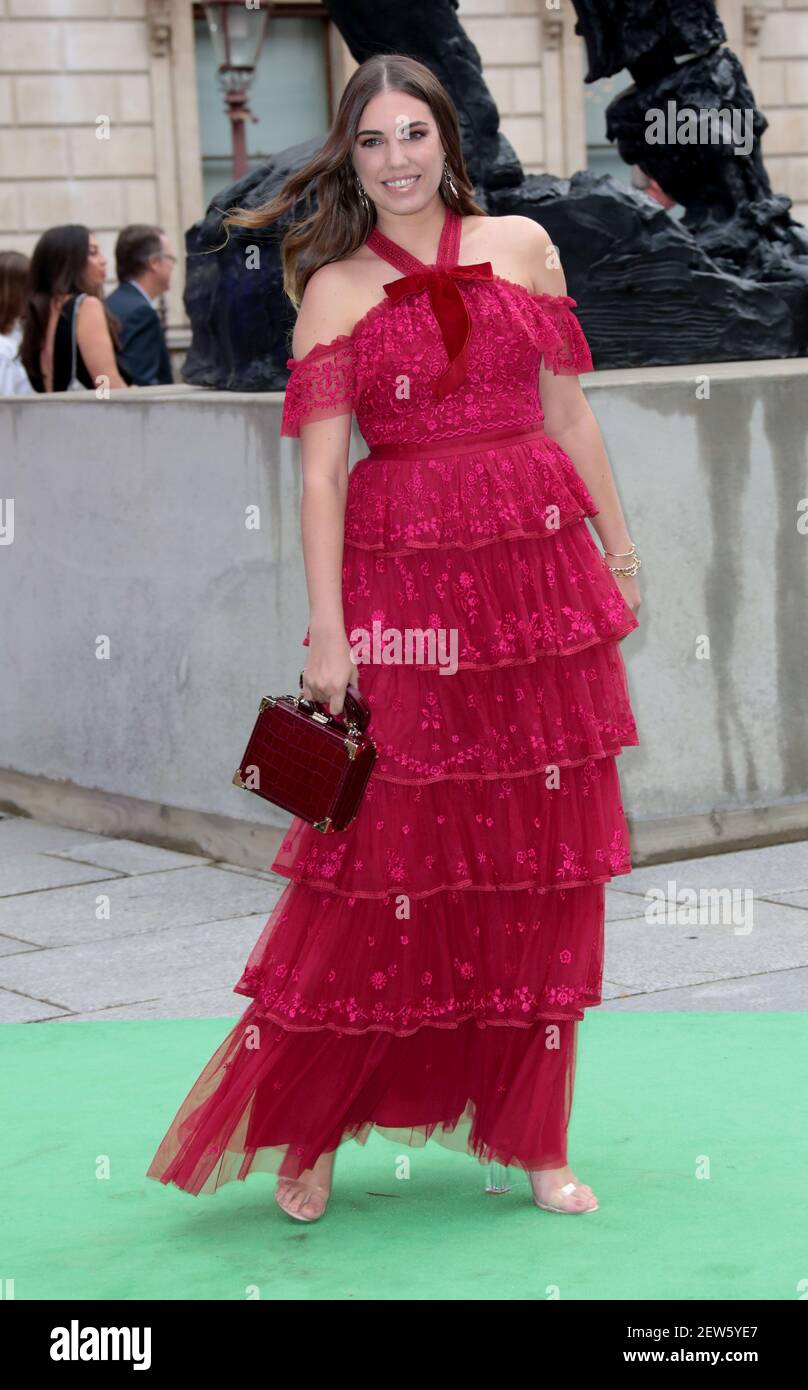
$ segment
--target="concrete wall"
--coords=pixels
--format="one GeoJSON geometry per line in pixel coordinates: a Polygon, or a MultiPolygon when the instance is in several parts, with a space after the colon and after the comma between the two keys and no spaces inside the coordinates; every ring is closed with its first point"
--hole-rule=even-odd
{"type": "MultiPolygon", "coordinates": [[[[278,439],[281,396],[231,395],[170,386],[124,393],[105,401],[86,394],[0,401],[0,498],[14,498],[13,541],[0,535],[4,672],[0,698],[0,807],[77,825],[205,851],[238,862],[266,863],[289,817],[230,783],[264,693],[295,692],[306,651],[307,600],[299,528],[300,479],[297,443],[278,439]],[[259,508],[260,529],[245,524],[249,508],[259,508]],[[109,639],[109,660],[96,655],[103,637],[109,639]]],[[[584,385],[604,435],[633,537],[643,558],[641,626],[622,643],[642,745],[622,753],[620,771],[637,864],[690,851],[808,835],[808,740],[806,728],[808,536],[799,533],[800,501],[807,498],[808,363],[757,363],[599,373],[584,385]],[[699,641],[709,638],[709,659],[698,659],[699,641]],[[709,382],[709,399],[698,398],[701,380],[709,382]]],[[[357,433],[352,458],[365,452],[357,433]]]]}

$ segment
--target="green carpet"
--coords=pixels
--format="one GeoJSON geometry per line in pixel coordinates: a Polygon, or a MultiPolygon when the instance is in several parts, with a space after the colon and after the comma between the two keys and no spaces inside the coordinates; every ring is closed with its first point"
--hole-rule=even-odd
{"type": "Polygon", "coordinates": [[[805,1272],[805,1125],[797,1100],[808,1094],[808,1057],[801,1013],[605,1013],[589,1013],[581,1028],[569,1154],[573,1168],[597,1193],[602,1209],[587,1216],[546,1214],[531,1205],[526,1177],[513,1169],[514,1191],[501,1197],[484,1194],[484,1169],[475,1160],[432,1143],[404,1151],[412,1164],[408,1181],[395,1177],[400,1146],[374,1134],[365,1148],[351,1141],[338,1150],[334,1194],[324,1220],[310,1226],[294,1223],[274,1206],[274,1175],[258,1173],[199,1198],[145,1178],[145,1169],[190,1084],[233,1024],[228,1019],[7,1025],[0,1029],[4,1099],[2,1110],[4,1201],[0,1274],[13,1281],[15,1299],[414,1299],[796,1299],[805,1272]]]}

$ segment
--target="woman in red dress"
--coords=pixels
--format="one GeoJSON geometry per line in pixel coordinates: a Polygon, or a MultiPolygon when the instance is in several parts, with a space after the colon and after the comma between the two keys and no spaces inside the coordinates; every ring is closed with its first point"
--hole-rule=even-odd
{"type": "Polygon", "coordinates": [[[326,1210],[337,1147],[377,1130],[400,1146],[435,1139],[482,1161],[523,1168],[537,1206],[570,1214],[597,1210],[596,1198],[568,1165],[566,1139],[572,1101],[578,1021],[601,1000],[605,882],[632,868],[615,756],[638,740],[618,641],[638,625],[639,589],[623,556],[633,551],[601,437],[576,376],[593,364],[548,233],[525,216],[490,218],[474,203],[462,160],[456,111],[430,70],[398,55],[379,55],[359,66],[346,88],[332,132],[314,160],[266,207],[230,217],[245,226],[265,226],[314,188],[318,209],[282,243],[287,291],[299,307],[281,433],[300,439],[303,476],[302,535],[310,608],[303,694],[341,712],[347,684],[358,684],[370,705],[378,760],[353,825],[327,837],[295,818],[271,867],[290,879],[234,988],[252,1002],[196,1080],[156,1152],[147,1175],[199,1195],[257,1170],[277,1173],[276,1200],[290,1216],[314,1221],[326,1210]],[[353,411],[370,452],[348,472],[353,411]]]}

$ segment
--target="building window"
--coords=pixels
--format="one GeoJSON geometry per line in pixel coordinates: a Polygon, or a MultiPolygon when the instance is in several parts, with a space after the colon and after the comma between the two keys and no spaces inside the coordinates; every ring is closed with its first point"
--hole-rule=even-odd
{"type": "MultiPolygon", "coordinates": [[[[330,126],[331,91],[328,52],[328,17],[321,5],[277,4],[272,7],[258,64],[248,95],[249,106],[257,121],[247,120],[246,135],[250,169],[255,169],[284,149],[324,134],[330,126]]],[[[233,181],[231,126],[217,75],[215,58],[203,4],[194,4],[195,49],[204,199],[206,206],[233,181]]]]}
{"type": "Polygon", "coordinates": [[[598,175],[609,174],[618,182],[627,186],[631,184],[630,169],[621,158],[613,142],[608,140],[606,134],[606,108],[619,93],[632,85],[632,78],[628,70],[624,69],[618,73],[583,85],[585,107],[587,156],[587,169],[598,175]]]}

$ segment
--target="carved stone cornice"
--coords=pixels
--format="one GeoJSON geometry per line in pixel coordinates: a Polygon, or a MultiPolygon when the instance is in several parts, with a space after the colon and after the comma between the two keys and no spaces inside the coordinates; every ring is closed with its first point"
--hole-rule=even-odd
{"type": "Polygon", "coordinates": [[[170,56],[172,39],[172,27],[171,0],[147,0],[147,18],[149,34],[149,44],[151,55],[156,58],[166,58],[170,56]]]}
{"type": "Polygon", "coordinates": [[[745,47],[758,47],[760,36],[767,13],[766,6],[757,4],[743,6],[743,40],[745,47]]]}
{"type": "Polygon", "coordinates": [[[545,51],[558,51],[562,45],[564,26],[562,18],[556,15],[545,15],[542,19],[542,43],[545,51]]]}

